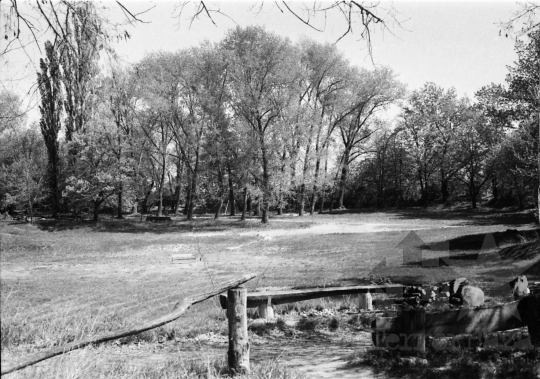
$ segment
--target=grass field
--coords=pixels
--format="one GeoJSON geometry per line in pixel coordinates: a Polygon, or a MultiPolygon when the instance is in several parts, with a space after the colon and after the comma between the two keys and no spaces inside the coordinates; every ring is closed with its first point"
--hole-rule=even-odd
{"type": "MultiPolygon", "coordinates": [[[[244,221],[227,217],[216,221],[209,217],[200,217],[190,222],[179,219],[167,224],[153,224],[132,220],[103,220],[97,224],[65,221],[47,221],[37,225],[6,223],[1,224],[1,333],[2,362],[104,331],[112,330],[168,313],[184,296],[201,292],[219,282],[248,273],[258,273],[258,277],[246,285],[250,289],[273,287],[301,287],[356,284],[365,282],[369,275],[389,277],[395,282],[435,282],[456,277],[456,272],[476,281],[487,292],[509,275],[493,262],[478,264],[471,258],[463,266],[426,268],[419,265],[402,266],[403,251],[395,247],[413,230],[425,244],[424,249],[439,243],[435,251],[454,256],[475,257],[481,247],[486,233],[493,233],[498,247],[490,246],[491,251],[507,252],[503,266],[517,275],[525,271],[530,279],[540,280],[537,254],[540,250],[538,235],[527,214],[508,211],[428,210],[410,209],[384,212],[369,211],[328,214],[302,217],[282,216],[273,218],[268,226],[255,219],[244,221]],[[171,254],[191,253],[200,256],[203,260],[188,267],[171,263],[171,254]],[[388,267],[383,271],[372,271],[385,258],[388,267]],[[525,233],[500,233],[508,229],[530,231],[525,233]]],[[[146,333],[53,359],[35,369],[24,370],[10,377],[32,377],[34,370],[40,370],[40,376],[57,377],[108,377],[112,370],[119,370],[117,377],[167,377],[171,367],[178,369],[180,355],[200,362],[205,346],[190,354],[190,348],[185,348],[175,361],[168,361],[159,368],[143,354],[137,360],[143,363],[135,370],[113,352],[138,346],[150,349],[163,342],[191,339],[203,334],[226,335],[227,324],[224,313],[216,300],[209,300],[189,310],[184,317],[170,324],[146,333]]],[[[278,368],[271,377],[295,378],[297,373],[278,368]]],[[[213,359],[212,364],[214,374],[219,375],[219,363],[213,359]]],[[[226,354],[226,345],[217,354],[226,354]]]]}

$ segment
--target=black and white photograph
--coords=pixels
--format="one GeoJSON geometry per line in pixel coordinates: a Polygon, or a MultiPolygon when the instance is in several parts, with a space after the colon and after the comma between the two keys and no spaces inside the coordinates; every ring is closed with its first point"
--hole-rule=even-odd
{"type": "Polygon", "coordinates": [[[438,0],[219,1],[175,0],[0,0],[0,341],[2,379],[222,379],[540,379],[540,1],[438,0]]]}

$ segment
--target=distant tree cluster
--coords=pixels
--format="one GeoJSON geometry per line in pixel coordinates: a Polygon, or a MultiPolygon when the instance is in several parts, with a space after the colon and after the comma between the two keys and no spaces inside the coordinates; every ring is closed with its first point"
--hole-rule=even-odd
{"type": "Polygon", "coordinates": [[[495,205],[516,205],[521,209],[538,202],[540,169],[539,141],[540,115],[540,29],[528,34],[528,43],[518,40],[516,44],[517,60],[509,69],[505,85],[492,84],[477,91],[475,102],[457,96],[453,89],[446,90],[430,82],[410,94],[396,128],[380,127],[366,147],[370,153],[354,166],[355,175],[350,184],[346,206],[387,206],[449,204],[461,199],[469,201],[473,209],[479,200],[495,205]]]}
{"type": "Polygon", "coordinates": [[[350,64],[334,46],[305,40],[294,43],[257,27],[231,29],[222,41],[176,52],[153,52],[131,67],[102,67],[98,64],[106,36],[92,3],[71,3],[56,39],[45,44],[37,75],[41,98],[39,126],[26,127],[18,114],[18,98],[7,92],[1,93],[0,137],[4,146],[13,146],[1,152],[1,209],[24,208],[31,212],[37,204],[49,206],[53,214],[90,209],[95,220],[106,207],[120,218],[126,213],[184,214],[191,220],[197,209],[214,211],[216,219],[223,213],[261,216],[262,222],[268,222],[270,211],[308,213],[345,207],[447,204],[466,197],[474,209],[478,201],[525,206],[538,196],[539,54],[540,32],[531,32],[527,43],[517,42],[518,61],[510,69],[506,86],[493,85],[480,89],[474,103],[430,82],[408,96],[390,68],[363,69],[350,64]],[[406,100],[394,126],[377,116],[400,98],[406,100]]]}

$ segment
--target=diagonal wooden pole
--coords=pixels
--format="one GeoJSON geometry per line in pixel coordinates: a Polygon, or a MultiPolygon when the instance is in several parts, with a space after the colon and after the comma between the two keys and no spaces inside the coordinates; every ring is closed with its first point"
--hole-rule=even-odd
{"type": "Polygon", "coordinates": [[[70,351],[82,348],[91,344],[96,344],[136,334],[161,326],[177,319],[193,305],[201,302],[217,295],[227,290],[238,286],[256,277],[256,274],[246,274],[240,278],[234,279],[220,284],[214,289],[210,291],[190,297],[186,298],[177,304],[172,312],[159,318],[145,322],[135,326],[128,327],[111,332],[104,333],[74,342],[48,350],[25,359],[21,359],[14,363],[2,365],[0,375],[8,374],[39,362],[70,351]]]}

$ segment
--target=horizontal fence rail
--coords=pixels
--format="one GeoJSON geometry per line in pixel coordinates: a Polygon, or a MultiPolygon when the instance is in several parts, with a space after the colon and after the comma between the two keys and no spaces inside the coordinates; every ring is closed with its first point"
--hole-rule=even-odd
{"type": "MultiPolygon", "coordinates": [[[[370,285],[360,286],[338,287],[315,288],[307,289],[296,289],[268,291],[254,292],[247,293],[247,307],[252,308],[270,303],[274,305],[289,303],[326,297],[357,294],[374,293],[385,293],[389,295],[403,295],[403,291],[406,286],[399,284],[390,284],[386,285],[370,285]]],[[[227,309],[227,296],[220,294],[220,303],[223,309],[227,309]]]]}
{"type": "Polygon", "coordinates": [[[181,302],[177,303],[172,312],[161,317],[137,325],[124,328],[114,331],[100,334],[48,350],[25,359],[20,359],[14,363],[2,365],[0,375],[7,374],[61,354],[87,346],[137,334],[166,324],[177,319],[183,314],[192,306],[215,296],[230,289],[238,286],[256,277],[256,274],[247,274],[242,277],[218,284],[214,289],[201,294],[185,298],[181,302]]]}

